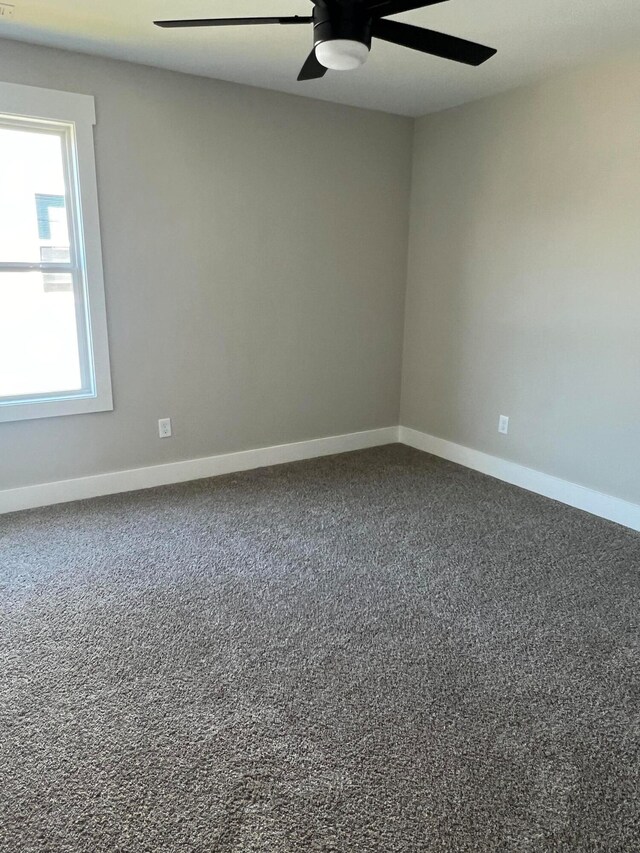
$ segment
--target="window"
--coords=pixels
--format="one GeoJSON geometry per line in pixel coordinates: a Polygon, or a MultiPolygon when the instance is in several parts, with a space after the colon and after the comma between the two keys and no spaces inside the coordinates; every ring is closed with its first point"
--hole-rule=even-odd
{"type": "Polygon", "coordinates": [[[112,405],[93,143],[94,101],[89,96],[0,83],[0,421],[111,410],[112,405]]]}

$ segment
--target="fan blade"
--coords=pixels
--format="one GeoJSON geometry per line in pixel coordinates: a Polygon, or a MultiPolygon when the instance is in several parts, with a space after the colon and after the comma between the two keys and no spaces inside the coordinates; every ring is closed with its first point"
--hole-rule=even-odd
{"type": "Polygon", "coordinates": [[[317,60],[314,48],[307,58],[297,78],[298,81],[301,81],[320,78],[324,76],[328,69],[317,60]]]}
{"type": "Polygon", "coordinates": [[[292,16],[294,17],[260,17],[209,19],[197,19],[153,21],[156,26],[164,28],[210,27],[242,25],[273,24],[307,24],[313,21],[313,17],[292,16]]]}
{"type": "Polygon", "coordinates": [[[427,7],[439,3],[444,2],[444,0],[368,0],[367,4],[370,13],[375,17],[383,17],[397,14],[415,9],[427,7]]]}
{"type": "Polygon", "coordinates": [[[475,66],[482,64],[496,53],[496,49],[430,30],[394,21],[379,19],[373,21],[372,30],[372,35],[389,42],[447,59],[475,66]]]}

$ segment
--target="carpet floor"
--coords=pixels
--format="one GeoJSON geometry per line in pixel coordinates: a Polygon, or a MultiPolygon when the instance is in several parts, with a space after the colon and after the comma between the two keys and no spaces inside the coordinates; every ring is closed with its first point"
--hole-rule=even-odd
{"type": "Polygon", "coordinates": [[[0,516],[0,852],[8,853],[501,853],[640,851],[638,641],[640,535],[404,446],[395,445],[169,487],[0,516]]]}

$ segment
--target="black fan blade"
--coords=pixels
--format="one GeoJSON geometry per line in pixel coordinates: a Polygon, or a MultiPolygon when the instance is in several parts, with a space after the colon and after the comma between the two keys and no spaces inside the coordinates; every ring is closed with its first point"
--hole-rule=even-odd
{"type": "Polygon", "coordinates": [[[452,36],[402,23],[383,19],[373,21],[372,34],[377,37],[386,41],[447,59],[475,66],[480,65],[495,54],[498,50],[452,36]]]}
{"type": "Polygon", "coordinates": [[[368,0],[367,4],[370,12],[374,17],[383,17],[398,14],[404,12],[437,4],[446,0],[368,0]]]}
{"type": "Polygon", "coordinates": [[[328,69],[319,62],[316,57],[315,50],[314,48],[307,58],[297,78],[298,81],[301,81],[320,78],[324,76],[328,69]]]}
{"type": "Polygon", "coordinates": [[[273,24],[307,24],[313,21],[313,17],[292,16],[294,17],[260,17],[209,19],[198,19],[154,21],[154,25],[164,28],[210,27],[242,25],[273,24]]]}

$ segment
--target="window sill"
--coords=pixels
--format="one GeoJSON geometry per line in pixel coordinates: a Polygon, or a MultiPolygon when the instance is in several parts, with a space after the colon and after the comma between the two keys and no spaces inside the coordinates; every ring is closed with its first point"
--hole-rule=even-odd
{"type": "Polygon", "coordinates": [[[84,414],[97,412],[112,411],[113,405],[111,394],[103,394],[98,397],[91,396],[52,400],[41,400],[28,402],[0,404],[0,423],[25,420],[46,418],[69,415],[84,414]]]}

